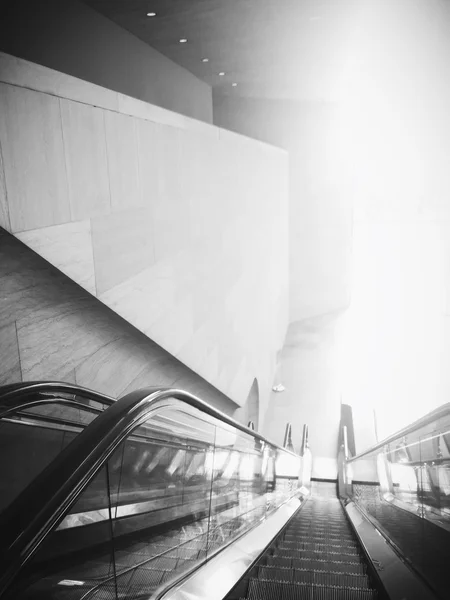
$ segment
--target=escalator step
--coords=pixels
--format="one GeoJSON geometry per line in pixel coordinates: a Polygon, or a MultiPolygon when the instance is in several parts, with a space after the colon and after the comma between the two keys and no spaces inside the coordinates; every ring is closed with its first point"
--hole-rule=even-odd
{"type": "Polygon", "coordinates": [[[351,588],[370,589],[368,577],[364,575],[354,575],[335,572],[319,571],[317,570],[311,571],[295,570],[293,581],[301,583],[313,583],[317,585],[329,586],[334,586],[344,588],[351,588]]]}
{"type": "MultiPolygon", "coordinates": [[[[309,506],[305,506],[304,514],[312,515],[320,519],[327,515],[337,516],[341,519],[343,518],[343,514],[339,502],[337,504],[333,503],[323,502],[317,502],[314,504],[310,504],[309,506]]],[[[337,523],[332,523],[333,526],[337,523]]],[[[314,499],[311,500],[314,502],[314,499]]]]}
{"type": "Polygon", "coordinates": [[[324,544],[334,546],[347,546],[351,548],[359,548],[358,543],[353,539],[340,537],[322,536],[317,536],[313,534],[306,535],[298,535],[295,537],[287,537],[283,540],[279,540],[289,544],[301,543],[305,543],[324,544]]]}
{"type": "Polygon", "coordinates": [[[293,581],[293,577],[294,571],[290,568],[277,567],[269,566],[263,566],[259,567],[258,574],[258,578],[268,580],[285,581],[289,582],[293,581]]]}
{"type": "Polygon", "coordinates": [[[330,550],[326,552],[328,560],[337,561],[343,561],[356,562],[359,560],[363,560],[358,550],[355,552],[344,550],[340,552],[330,551],[330,550]]]}
{"type": "Polygon", "coordinates": [[[320,552],[308,550],[298,550],[278,548],[274,552],[273,556],[296,559],[305,559],[309,557],[314,560],[323,560],[337,562],[360,562],[363,560],[361,556],[356,554],[350,554],[330,552],[320,552]]]}
{"type": "Polygon", "coordinates": [[[284,539],[298,539],[298,537],[308,537],[323,538],[328,540],[335,539],[349,541],[354,541],[354,538],[351,533],[345,532],[339,533],[329,532],[325,532],[321,530],[315,530],[313,527],[308,529],[303,529],[298,531],[286,530],[284,537],[284,539]]]}
{"type": "Polygon", "coordinates": [[[294,575],[293,580],[294,582],[299,583],[311,585],[315,582],[315,572],[313,569],[309,570],[301,570],[297,569],[292,571],[294,575]]]}
{"type": "Polygon", "coordinates": [[[318,502],[313,499],[311,499],[313,503],[305,507],[305,514],[312,514],[320,518],[321,516],[329,514],[338,515],[342,518],[342,514],[341,507],[339,501],[336,503],[331,503],[326,501],[318,502]]]}
{"type": "Polygon", "coordinates": [[[267,559],[267,566],[273,566],[291,568],[292,566],[292,560],[293,559],[289,558],[274,556],[268,556],[267,559]]]}
{"type": "Polygon", "coordinates": [[[312,589],[300,584],[270,581],[251,578],[249,584],[248,592],[247,596],[248,600],[313,600],[312,589]]]}
{"type": "Polygon", "coordinates": [[[295,542],[287,541],[281,541],[278,546],[280,549],[305,550],[312,550],[318,552],[334,552],[359,555],[359,549],[356,543],[343,544],[339,545],[330,543],[311,541],[307,540],[303,541],[299,540],[295,542]]]}
{"type": "Polygon", "coordinates": [[[315,558],[310,559],[308,558],[292,558],[292,568],[296,569],[313,570],[313,569],[326,570],[328,569],[328,561],[324,560],[319,560],[315,558]]]}
{"type": "Polygon", "coordinates": [[[333,531],[326,531],[321,529],[313,528],[307,528],[309,529],[293,530],[286,530],[286,536],[294,538],[301,538],[316,537],[328,539],[351,540],[355,540],[348,531],[337,532],[333,531]]]}
{"type": "Polygon", "coordinates": [[[332,552],[319,552],[315,550],[297,550],[278,548],[273,556],[276,556],[286,558],[315,560],[337,562],[345,562],[349,563],[358,562],[362,562],[362,557],[358,555],[332,552]]]}
{"type": "Polygon", "coordinates": [[[346,588],[331,586],[321,586],[314,584],[304,585],[297,583],[250,579],[247,600],[377,600],[378,596],[376,590],[372,590],[356,588],[346,588]]]}
{"type": "Polygon", "coordinates": [[[343,573],[359,575],[363,575],[367,572],[365,563],[329,561],[322,561],[307,559],[292,559],[292,568],[304,570],[313,570],[330,571],[339,573],[343,573]]]}
{"type": "MultiPolygon", "coordinates": [[[[316,502],[313,504],[309,504],[309,506],[305,506],[305,510],[304,514],[308,514],[313,515],[319,518],[330,514],[340,516],[342,519],[342,513],[340,509],[341,507],[339,502],[336,504],[332,503],[326,502],[316,502]]],[[[314,499],[311,500],[314,502],[314,499]]]]}
{"type": "Polygon", "coordinates": [[[307,549],[303,550],[296,550],[281,548],[276,550],[275,556],[289,557],[299,559],[311,559],[325,561],[325,560],[343,562],[357,562],[361,561],[361,557],[358,555],[347,555],[343,553],[326,552],[307,549]]]}
{"type": "Polygon", "coordinates": [[[321,523],[316,520],[304,516],[304,522],[296,524],[292,524],[286,531],[299,532],[312,530],[318,533],[338,535],[343,534],[350,534],[349,526],[347,524],[343,524],[339,526],[329,526],[328,528],[326,521],[323,523],[321,523]]]}
{"type": "Polygon", "coordinates": [[[328,539],[346,539],[353,540],[354,538],[351,532],[345,531],[337,533],[330,531],[325,531],[321,529],[317,529],[313,527],[297,529],[287,529],[284,537],[288,537],[309,536],[322,537],[328,539]]]}
{"type": "Polygon", "coordinates": [[[279,548],[278,551],[283,551],[283,555],[290,556],[298,558],[307,559],[321,560],[325,560],[326,558],[323,553],[319,553],[311,550],[302,550],[294,552],[293,554],[292,549],[287,549],[279,548]]]}
{"type": "Polygon", "coordinates": [[[378,600],[378,595],[376,590],[363,590],[354,588],[352,589],[347,589],[315,586],[313,589],[313,600],[378,600]]]}

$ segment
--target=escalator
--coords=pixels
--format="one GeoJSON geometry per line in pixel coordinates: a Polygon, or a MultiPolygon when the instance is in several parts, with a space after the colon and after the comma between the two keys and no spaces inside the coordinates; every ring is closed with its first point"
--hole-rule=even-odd
{"type": "Polygon", "coordinates": [[[326,600],[374,600],[382,597],[376,590],[376,582],[370,572],[367,560],[347,520],[339,500],[336,496],[336,484],[327,482],[313,482],[311,497],[306,504],[294,517],[282,533],[228,596],[226,600],[272,600],[278,598],[297,600],[309,599],[326,600]]]}
{"type": "MultiPolygon", "coordinates": [[[[133,392],[118,401],[75,386],[56,383],[30,383],[0,389],[0,599],[4,600],[116,600],[120,599],[289,600],[424,600],[447,597],[431,580],[424,560],[417,567],[407,547],[402,548],[400,530],[408,530],[409,540],[423,524],[425,494],[418,487],[416,497],[422,502],[420,516],[415,508],[408,512],[408,528],[403,527],[405,508],[391,498],[406,493],[396,473],[386,484],[383,468],[397,455],[383,445],[384,463],[380,462],[379,447],[361,457],[342,457],[339,484],[309,480],[305,443],[302,459],[181,390],[150,389],[133,392]]],[[[450,538],[440,527],[439,558],[449,557],[447,543],[450,538]]],[[[449,460],[438,443],[441,463],[446,470],[449,460]]],[[[441,520],[446,517],[446,497],[440,500],[441,520]]],[[[434,480],[446,481],[441,472],[433,474],[434,480]]],[[[437,503],[433,499],[432,513],[437,520],[437,503]]],[[[448,427],[438,434],[446,438],[448,427]]]]}
{"type": "Polygon", "coordinates": [[[298,456],[274,444],[189,394],[179,390],[145,390],[129,394],[117,402],[74,386],[53,383],[19,385],[0,390],[0,474],[2,497],[0,517],[0,558],[2,566],[0,597],[19,600],[56,599],[73,600],[131,598],[148,598],[206,563],[237,539],[261,525],[287,503],[299,504],[297,485],[300,461],[298,456]]]}

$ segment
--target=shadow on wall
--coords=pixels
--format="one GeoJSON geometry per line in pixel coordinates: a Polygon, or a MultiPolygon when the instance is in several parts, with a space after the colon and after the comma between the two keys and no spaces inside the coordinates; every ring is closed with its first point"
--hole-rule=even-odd
{"type": "Polygon", "coordinates": [[[58,380],[78,384],[115,397],[146,386],[177,387],[193,393],[220,410],[230,415],[236,410],[236,404],[201,377],[153,342],[13,236],[0,227],[0,385],[21,381],[38,380],[58,380]]]}
{"type": "Polygon", "coordinates": [[[259,386],[256,377],[253,382],[246,400],[245,404],[234,412],[233,418],[247,426],[250,421],[254,422],[255,430],[259,432],[259,386]]]}

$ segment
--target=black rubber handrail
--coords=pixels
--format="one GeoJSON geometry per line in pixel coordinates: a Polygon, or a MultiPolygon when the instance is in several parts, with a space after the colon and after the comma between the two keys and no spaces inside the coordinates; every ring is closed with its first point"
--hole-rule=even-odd
{"type": "Polygon", "coordinates": [[[54,381],[40,381],[36,382],[16,383],[0,387],[0,406],[7,410],[19,404],[23,403],[24,398],[34,394],[42,398],[48,398],[49,396],[61,394],[73,395],[105,404],[109,406],[116,402],[114,398],[77,385],[54,381]]]}
{"type": "Polygon", "coordinates": [[[376,451],[383,448],[388,444],[392,443],[432,423],[437,420],[450,415],[450,403],[446,403],[424,416],[392,435],[366,450],[352,457],[347,459],[348,464],[376,451]]]}
{"type": "Polygon", "coordinates": [[[296,455],[269,441],[264,437],[210,406],[190,393],[176,389],[147,388],[130,393],[114,403],[100,415],[64,449],[18,497],[12,505],[6,508],[0,517],[1,544],[0,557],[4,575],[0,582],[0,597],[7,588],[17,573],[28,561],[39,547],[45,538],[56,525],[92,478],[131,431],[147,420],[150,414],[158,411],[165,407],[183,408],[186,404],[263,442],[271,445],[291,455],[296,455]],[[28,518],[24,521],[25,514],[28,518]]]}

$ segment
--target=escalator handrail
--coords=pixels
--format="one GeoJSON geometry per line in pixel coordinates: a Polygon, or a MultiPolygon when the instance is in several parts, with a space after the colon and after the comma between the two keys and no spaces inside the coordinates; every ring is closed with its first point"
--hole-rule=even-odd
{"type": "Polygon", "coordinates": [[[195,396],[182,390],[173,389],[148,388],[129,393],[114,403],[101,414],[62,451],[18,497],[12,505],[6,508],[0,517],[1,542],[0,557],[5,574],[0,583],[0,596],[24,564],[29,560],[46,537],[73,503],[92,478],[131,431],[147,420],[150,414],[158,411],[165,407],[179,407],[188,405],[252,437],[277,448],[292,455],[296,455],[269,441],[263,436],[239,423],[195,396]]]}
{"type": "Polygon", "coordinates": [[[16,383],[0,387],[0,407],[7,409],[12,408],[23,403],[24,399],[32,394],[36,394],[41,397],[46,399],[54,395],[55,397],[59,394],[75,395],[89,400],[93,400],[110,406],[116,402],[114,398],[83,387],[78,385],[55,381],[40,381],[36,382],[16,383]]]}
{"type": "Polygon", "coordinates": [[[346,462],[350,463],[379,450],[384,448],[388,444],[395,442],[404,437],[442,418],[450,415],[450,403],[446,403],[397,432],[364,451],[352,457],[349,457],[346,462]]]}

